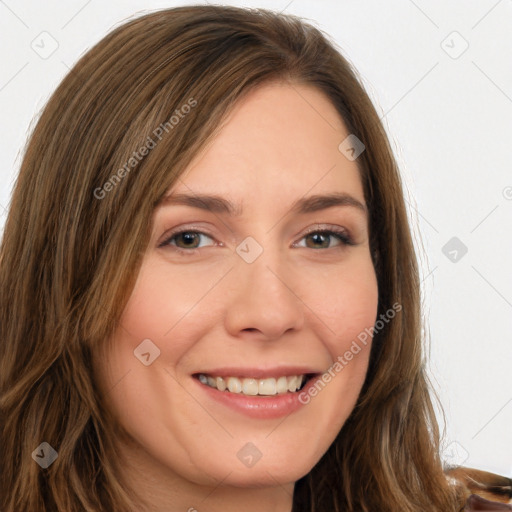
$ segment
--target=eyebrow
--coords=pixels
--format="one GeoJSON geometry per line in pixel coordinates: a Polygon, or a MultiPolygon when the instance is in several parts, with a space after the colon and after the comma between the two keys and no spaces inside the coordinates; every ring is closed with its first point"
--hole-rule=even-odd
{"type": "MultiPolygon", "coordinates": [[[[224,198],[217,195],[210,195],[196,194],[192,195],[184,194],[172,194],[163,197],[157,205],[157,208],[173,205],[183,205],[197,208],[221,214],[227,214],[233,216],[242,216],[242,208],[240,204],[235,205],[224,198]]],[[[366,214],[367,212],[367,207],[357,199],[349,194],[345,193],[330,193],[332,194],[316,195],[300,198],[292,204],[290,211],[296,214],[305,214],[320,211],[329,208],[339,206],[347,206],[356,208],[366,214]]]]}

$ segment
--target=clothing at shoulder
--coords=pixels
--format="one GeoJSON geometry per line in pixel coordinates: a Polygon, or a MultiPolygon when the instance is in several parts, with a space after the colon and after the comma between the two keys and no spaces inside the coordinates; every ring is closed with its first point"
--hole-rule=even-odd
{"type": "Polygon", "coordinates": [[[470,512],[485,511],[489,512],[494,511],[503,511],[512,510],[512,505],[501,502],[487,500],[476,494],[471,494],[466,503],[464,510],[464,512],[470,512]]]}
{"type": "Polygon", "coordinates": [[[469,496],[467,500],[464,512],[505,511],[512,511],[512,479],[496,474],[471,468],[461,466],[447,470],[446,475],[462,483],[467,488],[469,496]]]}

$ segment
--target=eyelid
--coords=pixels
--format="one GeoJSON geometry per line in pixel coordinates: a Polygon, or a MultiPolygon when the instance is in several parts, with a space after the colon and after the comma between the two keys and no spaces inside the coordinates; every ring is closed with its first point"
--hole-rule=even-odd
{"type": "MultiPolygon", "coordinates": [[[[158,244],[158,247],[165,247],[171,245],[169,242],[171,238],[172,238],[179,234],[187,232],[191,232],[203,235],[213,240],[215,240],[214,236],[206,231],[202,228],[198,226],[191,225],[189,226],[185,225],[185,226],[176,227],[175,229],[171,229],[168,233],[165,234],[163,241],[158,244]]],[[[177,250],[181,250],[189,252],[196,250],[198,248],[187,249],[183,249],[176,247],[177,250]]],[[[216,245],[223,246],[222,242],[217,242],[211,245],[216,245]]]]}
{"type": "MultiPolygon", "coordinates": [[[[310,234],[317,233],[329,233],[331,237],[337,238],[340,243],[333,247],[329,247],[321,250],[340,248],[357,245],[349,232],[346,228],[337,225],[317,223],[309,228],[299,236],[298,240],[293,243],[293,247],[297,247],[297,244],[310,234]]],[[[170,243],[171,239],[178,235],[189,232],[204,236],[213,240],[215,243],[209,246],[224,246],[223,242],[217,242],[216,237],[196,225],[174,227],[170,232],[166,234],[164,240],[158,244],[159,249],[172,246],[176,252],[187,253],[191,254],[202,248],[182,248],[170,243]]],[[[314,249],[315,251],[320,249],[314,249]]]]}
{"type": "MultiPolygon", "coordinates": [[[[315,233],[330,233],[337,236],[340,242],[340,246],[350,246],[357,245],[351,235],[348,229],[337,225],[316,223],[317,224],[307,229],[308,230],[300,235],[299,241],[303,240],[307,235],[315,233]]],[[[297,241],[293,244],[296,245],[297,241]]]]}
{"type": "Polygon", "coordinates": [[[313,226],[307,229],[305,233],[304,231],[301,236],[302,237],[306,236],[311,233],[332,231],[339,234],[344,234],[347,238],[351,238],[349,230],[344,227],[336,225],[322,223],[318,223],[313,226]]]}

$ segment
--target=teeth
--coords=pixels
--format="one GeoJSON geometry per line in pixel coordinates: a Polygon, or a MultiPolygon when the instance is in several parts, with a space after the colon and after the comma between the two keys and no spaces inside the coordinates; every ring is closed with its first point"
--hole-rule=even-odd
{"type": "Polygon", "coordinates": [[[240,380],[234,377],[229,377],[227,381],[227,387],[230,392],[235,393],[241,393],[242,389],[242,384],[240,380]]]}
{"type": "Polygon", "coordinates": [[[226,389],[227,389],[227,387],[226,383],[222,377],[217,377],[216,380],[216,386],[218,390],[223,391],[226,389]]]}
{"type": "Polygon", "coordinates": [[[288,391],[288,381],[287,377],[282,376],[284,377],[279,377],[276,384],[277,393],[284,393],[288,391]]]}
{"type": "Polygon", "coordinates": [[[259,392],[259,388],[258,381],[254,379],[243,379],[242,382],[242,393],[248,395],[257,395],[259,392]]]}
{"type": "Polygon", "coordinates": [[[297,391],[296,390],[298,386],[298,378],[295,376],[294,376],[288,379],[288,390],[291,392],[297,391]]]}
{"type": "Polygon", "coordinates": [[[239,393],[251,396],[260,395],[268,396],[290,392],[295,392],[300,389],[305,379],[305,375],[285,376],[279,377],[278,379],[272,378],[261,379],[229,377],[225,379],[221,377],[214,377],[207,375],[199,374],[198,379],[204,384],[222,391],[226,390],[232,393],[239,393]]]}
{"type": "Polygon", "coordinates": [[[269,378],[267,379],[261,379],[260,378],[258,387],[259,393],[259,394],[264,395],[274,395],[277,393],[276,380],[273,378],[269,378]]]}

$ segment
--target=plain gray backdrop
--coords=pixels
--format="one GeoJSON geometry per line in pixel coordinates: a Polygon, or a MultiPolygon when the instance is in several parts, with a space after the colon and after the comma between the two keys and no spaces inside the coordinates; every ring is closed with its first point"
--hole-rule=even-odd
{"type": "MultiPolygon", "coordinates": [[[[223,2],[228,5],[264,7],[304,17],[331,36],[346,57],[355,65],[386,127],[401,169],[422,275],[423,299],[430,354],[429,374],[447,415],[444,457],[449,462],[512,475],[512,269],[512,0],[432,1],[420,0],[260,1],[223,2]]],[[[2,164],[0,179],[0,231],[3,227],[12,187],[29,130],[50,95],[81,54],[127,18],[157,9],[200,2],[74,0],[70,1],[0,0],[0,145],[2,164]]]]}

